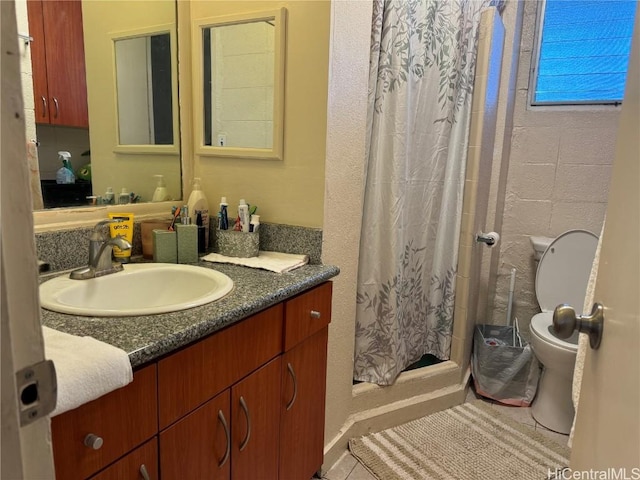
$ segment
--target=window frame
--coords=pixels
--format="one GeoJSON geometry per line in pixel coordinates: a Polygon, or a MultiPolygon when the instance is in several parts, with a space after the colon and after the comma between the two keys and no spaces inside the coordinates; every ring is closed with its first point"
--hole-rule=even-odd
{"type": "MultiPolygon", "coordinates": [[[[547,0],[538,0],[537,3],[534,34],[534,44],[532,49],[527,97],[527,104],[528,108],[535,110],[551,109],[556,110],[569,110],[618,109],[622,106],[622,100],[607,100],[559,101],[547,102],[541,101],[535,101],[540,53],[542,42],[542,34],[544,26],[544,17],[547,0]]],[[[640,14],[639,11],[636,15],[640,14]]]]}

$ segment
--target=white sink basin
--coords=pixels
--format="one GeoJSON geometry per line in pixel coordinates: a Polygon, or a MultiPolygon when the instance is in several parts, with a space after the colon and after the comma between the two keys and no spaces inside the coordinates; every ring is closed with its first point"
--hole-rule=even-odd
{"type": "Polygon", "coordinates": [[[197,266],[155,263],[145,264],[126,264],[123,271],[88,280],[72,280],[66,275],[54,278],[40,284],[40,301],[43,308],[62,313],[91,316],[130,316],[165,313],[192,308],[220,299],[232,290],[233,282],[228,276],[217,271],[197,266]]]}

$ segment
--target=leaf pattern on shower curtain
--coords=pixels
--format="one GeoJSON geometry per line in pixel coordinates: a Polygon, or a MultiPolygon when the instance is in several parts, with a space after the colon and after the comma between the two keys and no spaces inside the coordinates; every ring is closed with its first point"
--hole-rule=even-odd
{"type": "Polygon", "coordinates": [[[477,39],[480,14],[489,0],[374,0],[371,49],[365,185],[357,292],[354,379],[385,385],[392,384],[401,371],[425,354],[431,354],[443,360],[449,359],[452,333],[457,257],[477,39]]]}
{"type": "Polygon", "coordinates": [[[401,269],[393,278],[387,279],[376,291],[357,293],[357,302],[365,310],[373,312],[380,321],[363,325],[357,324],[356,336],[369,338],[369,348],[365,354],[356,358],[356,369],[372,364],[377,376],[383,377],[384,369],[375,367],[385,365],[387,361],[395,357],[394,344],[387,339],[403,331],[414,331],[405,340],[407,347],[407,355],[412,358],[420,358],[423,353],[423,338],[436,347],[437,352],[432,353],[440,358],[448,356],[452,331],[452,319],[454,305],[455,269],[449,269],[442,278],[433,275],[430,283],[431,291],[440,293],[435,302],[433,296],[423,289],[423,284],[420,280],[424,265],[424,248],[416,248],[408,244],[399,264],[401,269]],[[427,318],[432,314],[436,320],[434,327],[427,330],[427,318]],[[425,331],[411,329],[412,325],[424,325],[425,331]]]}
{"type": "Polygon", "coordinates": [[[414,79],[422,79],[428,69],[436,69],[439,75],[437,101],[441,109],[447,111],[447,116],[437,119],[437,122],[443,121],[452,122],[454,114],[463,107],[468,96],[472,92],[475,67],[475,48],[470,49],[470,43],[475,43],[474,29],[477,25],[481,9],[473,9],[473,16],[455,15],[456,11],[465,12],[471,2],[484,7],[488,3],[476,0],[424,1],[374,2],[374,23],[372,35],[372,50],[379,54],[377,61],[377,81],[378,89],[375,95],[374,109],[377,113],[381,113],[385,95],[389,92],[395,91],[408,81],[411,75],[414,79]],[[380,13],[384,7],[386,17],[395,17],[400,20],[395,24],[383,23],[383,17],[380,13]],[[393,49],[379,47],[387,38],[392,38],[393,49]],[[421,17],[417,11],[423,5],[426,13],[421,17]],[[454,108],[449,110],[446,105],[453,102],[454,108]]]}

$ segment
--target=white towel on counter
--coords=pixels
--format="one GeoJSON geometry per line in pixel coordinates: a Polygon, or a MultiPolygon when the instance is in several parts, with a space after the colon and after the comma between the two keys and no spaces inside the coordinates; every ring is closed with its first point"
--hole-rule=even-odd
{"type": "Polygon", "coordinates": [[[308,263],[309,259],[307,255],[290,254],[278,252],[264,251],[260,251],[257,257],[242,258],[225,256],[216,253],[212,253],[202,257],[202,260],[218,263],[226,263],[239,265],[254,268],[264,269],[278,273],[288,272],[294,269],[302,266],[308,263]]]}
{"type": "Polygon", "coordinates": [[[45,357],[53,361],[55,366],[57,381],[57,398],[56,407],[50,416],[55,416],[98,398],[129,383],[133,380],[133,373],[128,354],[120,349],[90,337],[80,337],[57,331],[47,327],[42,326],[45,349],[45,357]]]}

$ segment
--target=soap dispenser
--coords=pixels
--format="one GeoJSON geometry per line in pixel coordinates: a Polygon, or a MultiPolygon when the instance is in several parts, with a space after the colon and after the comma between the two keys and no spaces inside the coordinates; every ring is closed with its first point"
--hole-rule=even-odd
{"type": "Polygon", "coordinates": [[[170,200],[167,190],[163,175],[157,174],[153,176],[158,179],[157,181],[157,185],[152,198],[151,202],[160,202],[170,200]]]}

